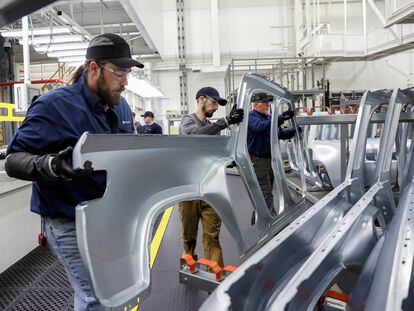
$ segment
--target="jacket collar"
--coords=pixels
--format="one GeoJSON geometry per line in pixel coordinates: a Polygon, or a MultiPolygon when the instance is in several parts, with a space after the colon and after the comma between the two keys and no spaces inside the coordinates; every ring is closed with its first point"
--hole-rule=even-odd
{"type": "Polygon", "coordinates": [[[258,116],[265,119],[269,119],[270,117],[270,115],[268,114],[263,114],[259,112],[254,109],[253,108],[251,112],[256,114],[258,116]]]}

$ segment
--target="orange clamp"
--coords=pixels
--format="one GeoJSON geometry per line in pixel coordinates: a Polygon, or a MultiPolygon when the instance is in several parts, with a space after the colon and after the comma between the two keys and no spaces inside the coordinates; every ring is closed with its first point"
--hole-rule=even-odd
{"type": "Polygon", "coordinates": [[[202,258],[197,261],[197,264],[202,265],[203,265],[209,268],[215,273],[216,281],[220,283],[222,270],[218,265],[217,262],[210,260],[209,260],[202,258]]]}
{"type": "Polygon", "coordinates": [[[224,277],[226,277],[230,274],[234,272],[237,268],[236,266],[232,266],[228,265],[223,268],[223,273],[224,277]]]}
{"type": "Polygon", "coordinates": [[[332,298],[337,300],[342,301],[346,303],[349,303],[349,295],[334,291],[329,290],[325,292],[324,297],[327,297],[332,298]]]}
{"type": "Polygon", "coordinates": [[[236,266],[232,266],[228,265],[224,267],[223,270],[230,273],[234,272],[237,268],[236,266]]]}
{"type": "Polygon", "coordinates": [[[186,254],[181,257],[181,262],[187,264],[189,268],[191,273],[194,273],[195,271],[195,267],[196,263],[192,256],[187,254],[186,254]]]}

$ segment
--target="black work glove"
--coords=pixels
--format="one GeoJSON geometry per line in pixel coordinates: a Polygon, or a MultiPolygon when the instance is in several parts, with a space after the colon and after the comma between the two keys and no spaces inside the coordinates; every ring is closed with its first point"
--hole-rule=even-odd
{"type": "Polygon", "coordinates": [[[84,169],[73,169],[72,163],[72,159],[73,147],[68,147],[61,151],[56,155],[54,155],[51,164],[52,172],[61,178],[70,180],[75,178],[87,176],[91,174],[94,170],[90,161],[86,161],[84,164],[84,169]]]}
{"type": "Polygon", "coordinates": [[[281,140],[288,140],[294,137],[294,136],[296,132],[295,128],[291,127],[289,128],[279,128],[278,134],[278,138],[281,140]]]}
{"type": "Polygon", "coordinates": [[[294,111],[289,109],[290,110],[285,111],[281,114],[283,118],[284,122],[285,121],[292,119],[294,116],[294,111]]]}
{"type": "Polygon", "coordinates": [[[240,108],[237,108],[236,104],[235,104],[230,112],[226,117],[227,121],[229,125],[233,124],[237,124],[243,121],[244,115],[244,110],[240,108]]]}

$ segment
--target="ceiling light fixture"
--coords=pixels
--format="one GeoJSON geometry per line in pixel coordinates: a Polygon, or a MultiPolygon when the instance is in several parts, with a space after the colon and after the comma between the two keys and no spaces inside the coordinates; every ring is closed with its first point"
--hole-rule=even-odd
{"type": "MultiPolygon", "coordinates": [[[[55,26],[52,28],[48,27],[36,28],[29,29],[28,33],[29,37],[33,34],[34,35],[42,35],[59,34],[66,34],[71,32],[72,28],[69,26],[55,26]]],[[[21,30],[1,30],[1,35],[4,37],[22,37],[23,35],[23,31],[21,30]]]]}
{"type": "MultiPolygon", "coordinates": [[[[82,35],[61,35],[59,36],[52,36],[52,38],[50,38],[50,36],[39,37],[35,37],[32,41],[30,37],[29,35],[29,44],[38,45],[42,44],[57,43],[77,42],[81,42],[84,40],[82,35]]],[[[19,43],[22,44],[22,40],[19,40],[19,43]]]]}
{"type": "Polygon", "coordinates": [[[86,49],[82,49],[84,50],[70,50],[62,51],[48,52],[47,55],[49,57],[55,57],[60,58],[58,57],[75,56],[85,56],[86,54],[86,49]]]}
{"type": "Polygon", "coordinates": [[[86,49],[90,43],[86,42],[80,42],[78,43],[54,43],[49,46],[50,45],[42,45],[34,46],[34,49],[39,52],[43,52],[50,51],[48,52],[63,51],[79,49],[86,49]]]}

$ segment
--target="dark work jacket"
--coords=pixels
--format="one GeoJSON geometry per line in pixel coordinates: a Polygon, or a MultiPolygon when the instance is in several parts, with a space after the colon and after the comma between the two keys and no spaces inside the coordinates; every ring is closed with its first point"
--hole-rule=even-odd
{"type": "MultiPolygon", "coordinates": [[[[255,110],[253,110],[249,113],[248,124],[247,144],[249,155],[264,158],[270,158],[271,156],[270,129],[271,131],[271,119],[270,115],[260,113],[255,110]]],[[[279,115],[278,122],[278,127],[283,124],[283,117],[279,115]]]]}
{"type": "Polygon", "coordinates": [[[162,128],[156,123],[154,123],[150,125],[145,125],[141,126],[138,132],[140,134],[163,134],[162,132],[162,128]]]}
{"type": "MultiPolygon", "coordinates": [[[[120,103],[109,109],[105,112],[102,102],[94,97],[88,87],[83,76],[77,83],[53,90],[41,96],[30,106],[24,121],[12,139],[8,147],[7,153],[26,152],[37,155],[55,154],[69,146],[74,146],[82,134],[86,132],[93,134],[134,133],[134,129],[132,113],[125,99],[121,97],[120,103]]],[[[96,171],[90,176],[70,181],[62,180],[51,182],[32,182],[31,211],[43,216],[56,217],[66,217],[71,218],[75,217],[75,208],[78,203],[101,197],[106,189],[106,172],[96,171]]]]}

